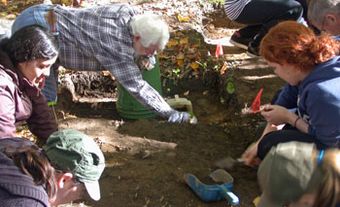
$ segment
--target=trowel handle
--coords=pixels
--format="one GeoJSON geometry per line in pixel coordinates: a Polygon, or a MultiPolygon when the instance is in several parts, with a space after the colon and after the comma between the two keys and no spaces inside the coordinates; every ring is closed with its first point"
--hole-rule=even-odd
{"type": "Polygon", "coordinates": [[[239,205],[239,199],[234,193],[230,191],[222,185],[220,186],[221,188],[221,192],[223,196],[223,197],[227,199],[229,204],[235,206],[235,205],[239,205]]]}

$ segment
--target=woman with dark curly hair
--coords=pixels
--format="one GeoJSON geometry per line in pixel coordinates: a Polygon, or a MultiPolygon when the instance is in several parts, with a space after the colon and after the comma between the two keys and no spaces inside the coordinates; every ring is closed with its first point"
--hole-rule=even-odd
{"type": "Polygon", "coordinates": [[[25,27],[13,34],[10,39],[3,39],[0,43],[0,134],[0,138],[15,137],[16,129],[16,125],[22,122],[26,121],[31,132],[36,135],[41,143],[44,143],[50,134],[57,130],[57,124],[48,106],[45,97],[41,94],[41,89],[44,85],[46,76],[50,74],[50,66],[55,63],[58,55],[58,48],[53,36],[47,31],[40,27],[34,27],[25,27]]]}
{"type": "Polygon", "coordinates": [[[260,46],[260,53],[269,65],[273,67],[276,74],[288,83],[279,94],[275,104],[265,106],[261,114],[267,121],[267,125],[260,139],[246,150],[242,156],[247,165],[254,165],[259,163],[259,158],[262,160],[272,147],[282,142],[297,141],[312,143],[316,144],[318,149],[335,148],[339,148],[340,144],[340,68],[339,43],[328,35],[316,36],[312,30],[299,23],[292,21],[285,21],[272,28],[263,39],[260,46]],[[286,124],[282,130],[278,130],[276,126],[286,124]],[[291,111],[296,108],[296,113],[291,111]]]}

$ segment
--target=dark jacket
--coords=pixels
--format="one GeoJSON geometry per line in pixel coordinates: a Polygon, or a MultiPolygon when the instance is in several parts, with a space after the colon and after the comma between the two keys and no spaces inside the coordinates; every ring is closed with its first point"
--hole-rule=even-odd
{"type": "Polygon", "coordinates": [[[313,136],[326,147],[340,147],[340,55],[316,66],[312,71],[296,88],[288,85],[281,92],[276,104],[289,108],[297,108],[298,110],[299,116],[309,123],[308,133],[313,136]]]}
{"type": "Polygon", "coordinates": [[[0,139],[0,206],[9,207],[49,207],[48,196],[46,192],[42,186],[38,186],[34,184],[32,177],[24,174],[21,171],[7,155],[3,153],[3,148],[8,146],[12,146],[16,147],[24,145],[31,145],[32,143],[22,138],[10,138],[6,139],[0,139]]]}
{"type": "Polygon", "coordinates": [[[40,139],[46,140],[50,134],[57,130],[57,124],[50,109],[47,104],[45,97],[41,94],[40,90],[33,85],[25,78],[21,74],[13,65],[6,53],[0,50],[0,138],[15,137],[16,125],[22,122],[26,121],[31,132],[40,139]]]}

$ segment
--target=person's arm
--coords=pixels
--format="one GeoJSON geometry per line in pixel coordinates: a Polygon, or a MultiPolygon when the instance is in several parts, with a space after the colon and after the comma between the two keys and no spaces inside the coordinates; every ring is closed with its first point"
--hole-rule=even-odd
{"type": "Polygon", "coordinates": [[[316,86],[310,89],[309,94],[314,94],[309,96],[308,96],[305,102],[306,106],[306,113],[309,114],[309,122],[308,133],[315,136],[321,143],[327,146],[334,147],[339,147],[340,133],[340,101],[339,88],[335,84],[328,87],[330,88],[316,86]]]}
{"type": "Polygon", "coordinates": [[[25,87],[25,94],[30,98],[32,105],[32,113],[30,117],[28,118],[27,122],[29,129],[34,135],[38,137],[40,143],[44,143],[47,139],[49,135],[56,131],[57,131],[58,128],[55,117],[53,115],[51,108],[48,106],[47,101],[42,93],[36,88],[31,86],[26,82],[25,87]]]}
{"type": "Polygon", "coordinates": [[[1,85],[0,90],[0,98],[1,102],[0,107],[0,138],[11,137],[15,137],[16,132],[15,119],[15,102],[12,95],[11,94],[7,89],[6,91],[6,86],[2,87],[1,85]]]}
{"type": "MultiPolygon", "coordinates": [[[[244,161],[245,164],[249,166],[253,166],[258,165],[260,161],[257,157],[258,145],[261,140],[264,136],[270,132],[278,130],[277,129],[277,128],[273,123],[267,122],[266,126],[260,137],[257,141],[253,143],[249,146],[247,148],[243,153],[241,157],[244,161]]],[[[282,89],[279,94],[276,100],[274,100],[274,103],[281,106],[285,106],[288,108],[295,108],[297,107],[296,102],[297,101],[298,89],[297,87],[286,84],[282,89]]],[[[287,121],[284,122],[287,123],[287,121]]]]}
{"type": "MultiPolygon", "coordinates": [[[[190,118],[189,114],[185,112],[179,112],[171,108],[169,105],[157,91],[144,80],[143,81],[142,75],[140,70],[132,58],[126,57],[126,59],[119,62],[104,65],[104,67],[110,70],[110,71],[120,84],[134,97],[142,104],[147,107],[154,111],[159,115],[167,119],[171,122],[189,122],[190,118]]],[[[108,60],[107,57],[99,57],[104,62],[112,62],[112,60],[108,60]]]]}
{"type": "Polygon", "coordinates": [[[282,124],[289,124],[294,127],[298,129],[300,131],[306,133],[308,133],[308,123],[306,122],[300,117],[294,113],[289,111],[289,110],[284,107],[277,105],[266,105],[261,113],[261,115],[265,118],[268,123],[278,126],[282,124]]]}
{"type": "Polygon", "coordinates": [[[292,113],[280,106],[275,105],[277,106],[271,106],[275,108],[283,109],[285,110],[280,111],[276,110],[272,110],[268,112],[264,112],[260,113],[267,119],[267,124],[260,138],[254,143],[250,145],[242,155],[242,159],[243,159],[245,164],[249,166],[254,166],[260,163],[257,157],[258,147],[259,142],[261,141],[264,136],[270,132],[278,130],[277,129],[277,125],[284,124],[290,124],[290,125],[295,127],[302,132],[307,133],[308,131],[308,123],[307,123],[300,117],[299,117],[294,113],[292,113]],[[277,114],[272,116],[267,114],[277,114]]]}
{"type": "Polygon", "coordinates": [[[259,164],[260,161],[259,160],[257,157],[258,145],[261,140],[264,136],[270,132],[275,131],[277,130],[276,126],[273,125],[269,123],[268,122],[261,136],[257,141],[253,143],[249,146],[247,148],[243,153],[241,156],[242,160],[243,160],[245,165],[251,166],[255,166],[259,164]]]}

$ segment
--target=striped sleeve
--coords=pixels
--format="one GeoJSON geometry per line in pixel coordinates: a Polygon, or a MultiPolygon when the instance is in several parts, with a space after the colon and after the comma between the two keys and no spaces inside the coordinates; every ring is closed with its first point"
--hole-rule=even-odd
{"type": "Polygon", "coordinates": [[[242,12],[244,8],[251,0],[225,0],[224,6],[225,12],[229,19],[232,20],[236,20],[240,14],[242,12]]]}

